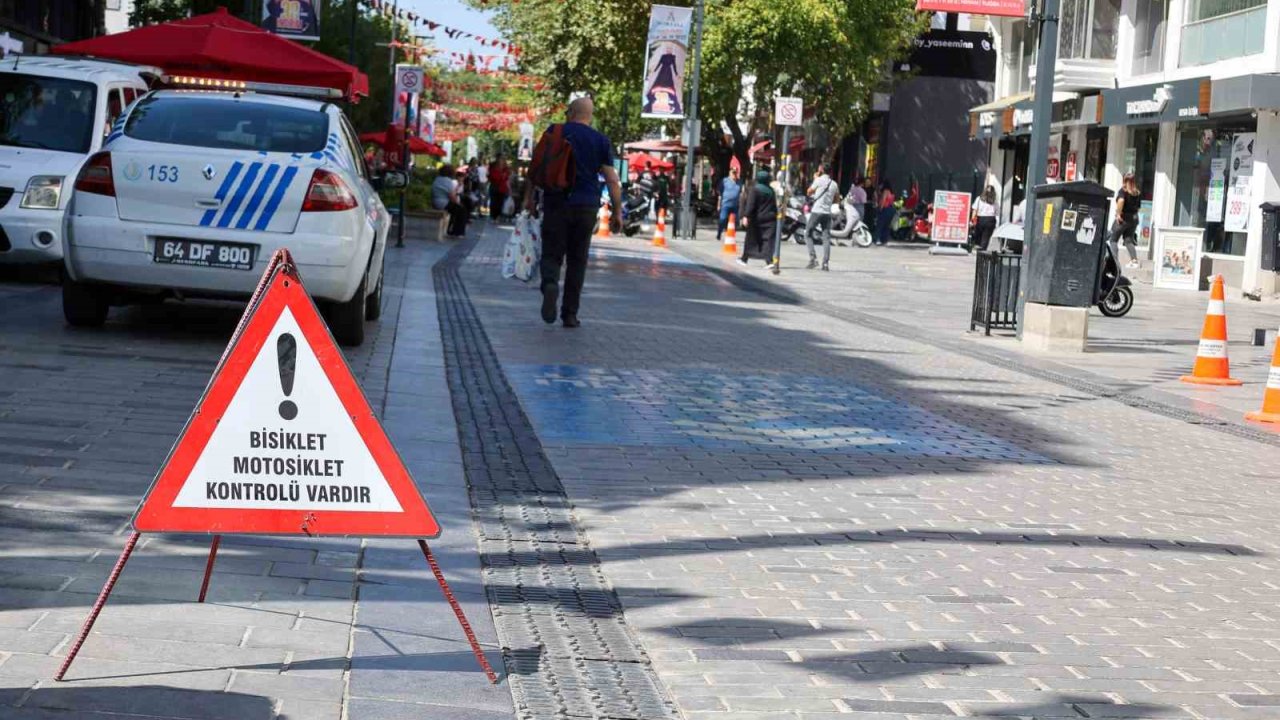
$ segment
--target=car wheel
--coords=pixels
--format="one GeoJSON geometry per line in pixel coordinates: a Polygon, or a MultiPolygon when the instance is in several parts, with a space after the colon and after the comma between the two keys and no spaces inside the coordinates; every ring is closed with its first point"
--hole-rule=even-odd
{"type": "Polygon", "coordinates": [[[62,296],[64,317],[68,324],[77,327],[99,327],[103,325],[108,315],[109,307],[107,300],[99,289],[64,277],[62,283],[62,296]]]}
{"type": "Polygon", "coordinates": [[[375,321],[379,319],[382,311],[382,304],[383,286],[385,275],[385,268],[379,275],[379,279],[374,293],[366,298],[365,311],[365,319],[369,321],[375,321]]]}
{"type": "Polygon", "coordinates": [[[339,344],[354,347],[363,344],[365,332],[364,325],[366,306],[366,290],[367,276],[360,281],[359,286],[351,299],[345,302],[333,304],[330,310],[330,330],[339,344]]]}

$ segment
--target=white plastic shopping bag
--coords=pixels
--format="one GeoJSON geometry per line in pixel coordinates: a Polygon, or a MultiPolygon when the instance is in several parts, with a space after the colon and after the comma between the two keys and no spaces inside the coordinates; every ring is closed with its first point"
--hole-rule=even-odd
{"type": "Polygon", "coordinates": [[[521,229],[520,224],[518,221],[511,236],[505,245],[501,263],[501,273],[504,278],[511,278],[515,276],[517,260],[520,250],[520,237],[521,229]]]}
{"type": "Polygon", "coordinates": [[[526,213],[522,213],[516,218],[512,238],[518,242],[513,276],[525,282],[529,282],[539,275],[539,266],[542,250],[540,219],[532,217],[526,213]]]}
{"type": "Polygon", "coordinates": [[[509,196],[505,200],[501,209],[502,216],[507,217],[514,216],[516,207],[514,198],[509,196]]]}

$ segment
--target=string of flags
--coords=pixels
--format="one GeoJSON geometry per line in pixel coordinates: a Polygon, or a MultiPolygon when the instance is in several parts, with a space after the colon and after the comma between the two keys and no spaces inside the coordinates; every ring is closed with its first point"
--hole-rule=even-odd
{"type": "Polygon", "coordinates": [[[503,49],[512,55],[518,57],[521,52],[519,46],[502,39],[485,37],[471,32],[448,26],[421,16],[409,10],[398,9],[394,4],[385,0],[360,0],[369,8],[386,16],[393,16],[398,19],[407,21],[414,25],[424,25],[431,31],[441,30],[451,39],[468,39],[476,41],[483,46],[503,49]]]}

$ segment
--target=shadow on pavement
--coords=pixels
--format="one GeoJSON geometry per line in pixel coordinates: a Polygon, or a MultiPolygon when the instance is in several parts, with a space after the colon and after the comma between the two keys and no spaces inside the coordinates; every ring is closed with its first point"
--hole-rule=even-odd
{"type": "Polygon", "coordinates": [[[287,714],[277,719],[273,701],[266,697],[230,692],[190,690],[150,685],[126,687],[76,687],[69,683],[44,686],[29,691],[25,688],[0,688],[0,698],[12,697],[20,705],[0,713],[7,720],[86,717],[144,717],[150,720],[299,720],[304,720],[302,715],[287,714]]]}

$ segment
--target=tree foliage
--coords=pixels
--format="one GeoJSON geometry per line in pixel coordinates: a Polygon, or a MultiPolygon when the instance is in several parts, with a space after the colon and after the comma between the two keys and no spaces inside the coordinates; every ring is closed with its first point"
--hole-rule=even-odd
{"type": "MultiPolygon", "coordinates": [[[[743,161],[756,133],[768,129],[774,95],[800,95],[833,137],[841,138],[866,116],[870,91],[885,80],[891,62],[906,52],[913,38],[927,27],[927,17],[914,12],[914,0],[706,0],[700,107],[704,150],[723,167],[734,153],[743,161]]],[[[560,100],[573,90],[592,90],[597,100],[597,125],[617,140],[637,137],[655,121],[638,121],[650,1],[640,0],[470,0],[475,6],[497,10],[495,23],[506,37],[522,47],[522,70],[544,76],[560,100]]],[[[691,5],[691,0],[666,0],[672,4],[691,5]]]]}

